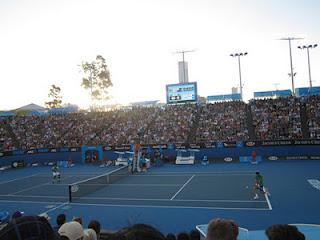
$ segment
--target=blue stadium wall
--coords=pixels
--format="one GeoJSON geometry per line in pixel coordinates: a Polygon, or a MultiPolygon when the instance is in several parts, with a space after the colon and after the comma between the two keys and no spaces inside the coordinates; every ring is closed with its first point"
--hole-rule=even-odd
{"type": "MultiPolygon", "coordinates": [[[[188,156],[194,154],[196,161],[200,161],[205,155],[211,161],[217,162],[222,161],[231,161],[235,162],[244,161],[248,158],[250,158],[253,151],[263,160],[278,160],[303,159],[320,160],[320,140],[308,140],[300,141],[284,141],[244,142],[241,144],[227,142],[205,145],[189,144],[163,145],[143,146],[143,151],[152,155],[155,151],[159,151],[165,160],[169,161],[173,161],[179,152],[182,156],[188,156]]],[[[14,162],[18,161],[22,162],[26,165],[37,163],[46,164],[50,162],[65,161],[71,159],[73,163],[84,163],[84,153],[88,150],[100,152],[98,161],[106,157],[110,160],[114,160],[119,156],[119,152],[123,152],[132,151],[132,145],[123,145],[117,147],[105,146],[85,147],[42,149],[22,150],[6,152],[0,152],[0,167],[11,165],[14,162]]]]}

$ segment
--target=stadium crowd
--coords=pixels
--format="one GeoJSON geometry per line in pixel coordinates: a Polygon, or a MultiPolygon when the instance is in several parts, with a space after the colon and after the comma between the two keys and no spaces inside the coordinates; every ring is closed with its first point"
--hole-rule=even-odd
{"type": "MultiPolygon", "coordinates": [[[[197,229],[175,233],[169,233],[166,235],[153,226],[146,224],[135,224],[128,226],[116,231],[104,230],[98,220],[91,220],[85,228],[81,217],[74,217],[68,222],[66,214],[59,214],[56,218],[55,225],[52,226],[49,221],[51,219],[47,213],[40,214],[39,216],[29,216],[19,211],[17,211],[12,214],[11,218],[6,221],[0,222],[0,239],[5,240],[19,239],[22,240],[32,239],[61,240],[201,240],[201,234],[197,229]]],[[[239,229],[238,225],[234,220],[215,218],[208,223],[205,240],[237,240],[239,235],[239,229]]],[[[296,226],[284,224],[277,224],[269,226],[265,231],[265,234],[269,240],[305,240],[304,234],[298,230],[296,226]]]]}
{"type": "Polygon", "coordinates": [[[303,138],[303,131],[311,138],[320,138],[320,96],[311,96],[303,99],[293,97],[276,99],[252,100],[248,104],[238,101],[216,103],[171,105],[148,107],[133,107],[129,109],[123,109],[104,112],[84,112],[64,114],[49,114],[42,116],[17,116],[0,117],[0,151],[8,151],[18,149],[73,147],[84,145],[117,145],[134,143],[138,139],[143,144],[188,143],[220,141],[261,140],[294,139],[303,138]],[[308,129],[303,130],[303,125],[304,118],[308,129]],[[305,113],[301,109],[302,104],[306,109],[305,113]],[[249,128],[253,129],[253,134],[249,134],[249,128]]]}

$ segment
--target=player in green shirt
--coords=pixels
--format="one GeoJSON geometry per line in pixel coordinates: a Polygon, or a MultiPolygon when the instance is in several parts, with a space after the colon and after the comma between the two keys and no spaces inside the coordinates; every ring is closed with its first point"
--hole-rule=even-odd
{"type": "Polygon", "coordinates": [[[261,191],[264,194],[270,195],[266,188],[264,187],[263,176],[259,173],[261,172],[256,172],[255,179],[255,184],[253,190],[255,195],[254,198],[255,200],[259,198],[258,193],[257,195],[257,190],[261,191]]]}
{"type": "Polygon", "coordinates": [[[54,183],[56,182],[60,182],[60,172],[59,168],[57,164],[55,164],[52,168],[53,178],[52,182],[54,183]]]}

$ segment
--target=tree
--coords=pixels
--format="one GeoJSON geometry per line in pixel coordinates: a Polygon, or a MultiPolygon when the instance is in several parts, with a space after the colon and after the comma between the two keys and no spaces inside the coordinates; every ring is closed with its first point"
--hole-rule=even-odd
{"type": "Polygon", "coordinates": [[[61,92],[61,88],[53,84],[50,89],[49,92],[48,97],[51,98],[48,102],[45,102],[45,105],[49,108],[57,108],[61,107],[62,99],[61,92]]]}
{"type": "Polygon", "coordinates": [[[90,90],[91,100],[91,104],[93,104],[92,100],[105,100],[109,99],[108,93],[107,89],[113,86],[111,79],[109,70],[105,60],[101,55],[97,55],[96,59],[90,63],[91,62],[83,62],[81,65],[81,69],[83,73],[82,84],[81,84],[84,89],[89,90],[90,90]]]}

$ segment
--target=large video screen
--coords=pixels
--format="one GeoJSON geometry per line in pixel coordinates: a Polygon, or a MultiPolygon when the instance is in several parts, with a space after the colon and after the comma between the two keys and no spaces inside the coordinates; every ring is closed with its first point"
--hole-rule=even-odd
{"type": "Polygon", "coordinates": [[[196,102],[197,100],[197,83],[195,82],[192,82],[188,83],[172,84],[166,85],[167,103],[168,104],[176,103],[189,102],[196,102]]]}

